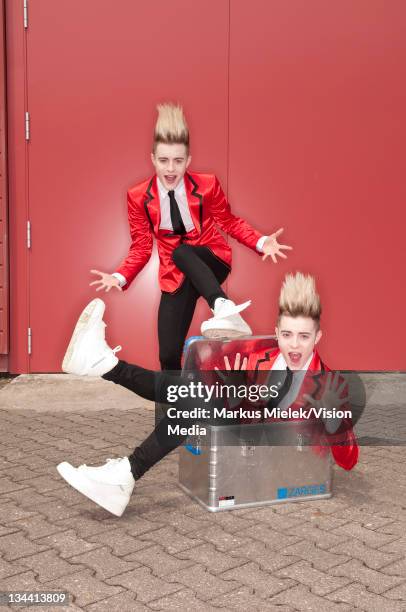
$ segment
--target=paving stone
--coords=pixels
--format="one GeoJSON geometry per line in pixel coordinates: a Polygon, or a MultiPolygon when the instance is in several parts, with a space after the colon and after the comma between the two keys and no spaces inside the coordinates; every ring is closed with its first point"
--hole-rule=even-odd
{"type": "Polygon", "coordinates": [[[339,534],[360,540],[369,546],[376,548],[382,547],[395,539],[395,536],[383,534],[364,527],[356,523],[351,522],[334,530],[335,534],[339,535],[339,534]]]}
{"type": "Polygon", "coordinates": [[[163,580],[154,576],[149,568],[142,567],[120,575],[107,579],[107,583],[111,585],[118,585],[136,593],[137,596],[136,601],[146,603],[155,599],[160,595],[165,596],[180,590],[182,586],[178,584],[173,584],[168,581],[167,577],[163,580]]]}
{"type": "Polygon", "coordinates": [[[9,498],[14,501],[21,507],[25,509],[31,510],[38,505],[54,500],[53,493],[47,494],[41,494],[37,492],[34,488],[30,487],[25,488],[17,491],[14,491],[8,494],[9,498]]]}
{"type": "Polygon", "coordinates": [[[2,471],[0,475],[2,477],[6,477],[14,482],[20,483],[27,480],[34,478],[39,475],[25,466],[16,466],[11,468],[7,468],[7,470],[2,471]]]}
{"type": "MultiPolygon", "coordinates": [[[[84,503],[86,498],[73,488],[68,485],[53,490],[46,494],[49,497],[44,499],[40,503],[48,502],[53,500],[62,502],[67,506],[77,506],[84,503]]],[[[95,507],[90,505],[94,503],[89,500],[89,507],[95,507]]]]}
{"type": "Polygon", "coordinates": [[[364,610],[367,612],[404,612],[405,606],[399,603],[389,599],[384,596],[369,592],[363,585],[354,583],[336,591],[328,595],[327,598],[336,602],[344,602],[356,607],[356,609],[364,610]]]}
{"type": "MultiPolygon", "coordinates": [[[[120,518],[119,527],[126,530],[131,536],[136,537],[140,535],[148,533],[161,528],[165,525],[161,523],[153,521],[139,515],[135,508],[131,513],[127,510],[124,516],[120,518]]],[[[117,524],[117,519],[113,524],[117,524]]]]}
{"type": "Polygon", "coordinates": [[[193,591],[189,589],[183,589],[170,595],[149,602],[148,609],[158,610],[162,610],[166,612],[174,611],[191,612],[218,612],[218,607],[211,606],[208,602],[204,602],[200,599],[198,599],[193,591]]]}
{"type": "MultiPolygon", "coordinates": [[[[67,529],[72,528],[77,532],[79,536],[85,538],[93,535],[111,531],[114,529],[114,524],[113,526],[100,518],[97,511],[93,513],[88,511],[86,512],[82,512],[75,517],[65,519],[60,523],[67,529]]],[[[103,511],[103,517],[107,516],[103,511]]],[[[117,520],[117,527],[119,526],[117,520]]]]}
{"type": "Polygon", "coordinates": [[[20,531],[22,531],[32,540],[43,537],[48,534],[48,535],[60,532],[64,530],[64,527],[60,525],[55,525],[41,516],[36,515],[32,517],[27,518],[14,523],[10,523],[10,526],[14,525],[14,526],[18,527],[20,531]]]}
{"type": "Polygon", "coordinates": [[[297,517],[306,520],[311,520],[312,516],[323,516],[338,513],[348,507],[345,501],[334,496],[334,497],[321,500],[313,500],[293,502],[287,504],[275,505],[274,508],[277,513],[283,508],[290,507],[291,511],[292,517],[297,517]]]}
{"type": "Polygon", "coordinates": [[[153,542],[160,543],[168,554],[174,554],[202,544],[202,540],[194,537],[195,533],[190,536],[186,536],[176,531],[172,526],[168,526],[140,535],[139,539],[149,545],[153,542]]]}
{"type": "MultiPolygon", "coordinates": [[[[311,524],[304,524],[300,526],[291,528],[288,533],[295,535],[298,538],[314,542],[319,547],[323,549],[328,549],[341,543],[346,542],[350,539],[348,534],[340,534],[330,531],[325,531],[311,524]]],[[[344,527],[339,528],[343,529],[344,527]]]]}
{"type": "Polygon", "coordinates": [[[148,567],[152,570],[153,574],[159,577],[163,577],[167,574],[183,569],[195,564],[192,562],[187,560],[183,560],[166,553],[162,546],[154,545],[126,556],[126,560],[135,561],[143,565],[148,567]]]}
{"type": "Polygon", "coordinates": [[[370,591],[379,594],[400,584],[405,579],[395,576],[389,576],[381,572],[368,568],[359,561],[354,559],[344,564],[328,570],[330,574],[337,576],[343,576],[365,585],[370,591]]]}
{"type": "Polygon", "coordinates": [[[12,527],[3,527],[5,526],[0,525],[0,536],[6,535],[14,533],[16,533],[20,530],[18,528],[14,526],[12,527]]]}
{"type": "Polygon", "coordinates": [[[379,547],[379,550],[383,552],[399,554],[403,556],[405,554],[406,546],[406,535],[401,537],[396,537],[389,543],[385,545],[379,547]]]}
{"type": "Polygon", "coordinates": [[[141,603],[137,603],[134,593],[127,591],[128,592],[121,593],[90,605],[86,606],[86,611],[93,612],[142,612],[150,609],[141,603]]]}
{"type": "Polygon", "coordinates": [[[391,600],[398,600],[402,602],[403,606],[403,610],[405,610],[406,608],[406,582],[403,582],[403,583],[396,587],[386,591],[384,594],[384,598],[388,598],[391,600]]]}
{"type": "Polygon", "coordinates": [[[29,517],[38,516],[36,512],[33,512],[26,510],[14,502],[12,501],[10,502],[1,504],[1,515],[2,521],[5,526],[10,525],[14,521],[18,521],[29,517]]]}
{"type": "Polygon", "coordinates": [[[15,482],[11,479],[3,476],[4,477],[0,477],[0,495],[13,491],[18,490],[24,489],[25,487],[24,483],[19,483],[15,482]]]}
{"type": "Polygon", "coordinates": [[[51,547],[57,551],[59,556],[63,558],[69,558],[76,555],[90,551],[101,546],[100,544],[87,541],[76,534],[78,533],[71,529],[69,530],[63,531],[49,535],[40,539],[36,540],[36,543],[44,546],[51,547]]]}
{"type": "Polygon", "coordinates": [[[49,463],[45,458],[35,454],[33,455],[26,455],[19,460],[18,463],[20,465],[24,465],[34,471],[39,469],[42,467],[48,467],[49,463]]]}
{"type": "Polygon", "coordinates": [[[220,527],[209,527],[209,528],[196,531],[190,534],[189,535],[214,544],[217,549],[223,552],[241,546],[251,544],[252,539],[245,537],[241,537],[238,535],[228,532],[220,527]]]}
{"type": "Polygon", "coordinates": [[[50,500],[49,502],[36,506],[36,511],[48,518],[50,521],[55,522],[61,521],[69,518],[74,517],[80,514],[82,510],[82,506],[68,506],[59,500],[50,500]]]}
{"type": "Polygon", "coordinates": [[[52,550],[48,550],[43,552],[25,557],[19,560],[23,564],[28,568],[33,570],[36,574],[37,580],[42,583],[78,572],[87,568],[82,565],[68,563],[57,555],[56,551],[52,550]]]}
{"type": "Polygon", "coordinates": [[[405,534],[406,530],[406,522],[402,521],[392,521],[392,522],[377,529],[378,532],[390,535],[397,535],[402,536],[405,534]]]}
{"type": "Polygon", "coordinates": [[[337,518],[342,518],[351,521],[359,522],[361,525],[370,529],[377,529],[383,526],[393,523],[394,519],[390,517],[379,516],[372,513],[370,508],[362,506],[362,507],[353,506],[344,509],[336,514],[337,518]]]}
{"type": "MultiPolygon", "coordinates": [[[[211,525],[208,521],[199,521],[188,516],[179,511],[172,511],[170,512],[161,512],[157,513],[153,512],[143,517],[152,523],[150,524],[156,524],[158,528],[162,527],[169,524],[181,533],[187,535],[211,525]]],[[[135,535],[133,531],[130,532],[135,535]]]]}
{"type": "Polygon", "coordinates": [[[234,558],[228,554],[216,550],[215,546],[212,544],[204,544],[178,553],[176,556],[181,559],[188,559],[197,564],[203,565],[207,567],[211,573],[218,574],[232,568],[237,567],[247,562],[247,559],[242,559],[234,558]]]}
{"type": "Polygon", "coordinates": [[[186,508],[182,511],[188,516],[195,517],[199,520],[210,522],[211,526],[220,527],[231,533],[244,530],[255,525],[255,521],[249,520],[244,517],[236,515],[234,511],[226,511],[208,514],[203,508],[194,503],[190,508],[186,508]]]}
{"type": "Polygon", "coordinates": [[[262,598],[255,595],[249,587],[242,587],[232,592],[213,598],[206,603],[211,603],[217,607],[238,610],[242,612],[252,611],[265,612],[294,612],[295,609],[289,606],[279,605],[275,605],[262,598]]]}
{"type": "Polygon", "coordinates": [[[300,525],[304,522],[300,518],[294,517],[290,514],[283,516],[276,513],[274,509],[269,506],[262,508],[254,509],[249,513],[245,515],[244,519],[250,519],[252,523],[264,523],[273,529],[284,531],[296,526],[300,525]]]}
{"type": "Polygon", "coordinates": [[[30,571],[24,571],[26,572],[7,577],[2,579],[1,586],[1,591],[39,591],[43,589],[43,585],[42,585],[36,580],[34,572],[30,571]]]}
{"type": "Polygon", "coordinates": [[[330,531],[337,528],[342,526],[348,523],[348,519],[340,518],[332,514],[324,516],[324,515],[317,516],[311,519],[311,524],[316,527],[322,530],[326,531],[330,531]]]}
{"type": "Polygon", "coordinates": [[[264,525],[256,525],[248,529],[244,533],[245,535],[255,539],[260,542],[264,542],[271,550],[277,551],[286,546],[298,542],[301,538],[297,536],[284,533],[282,533],[264,525]]]}
{"type": "Polygon", "coordinates": [[[301,561],[290,565],[275,572],[275,576],[290,578],[309,587],[312,592],[322,596],[348,584],[352,581],[346,578],[334,577],[312,567],[308,561],[301,561]]]}
{"type": "Polygon", "coordinates": [[[296,584],[294,581],[288,578],[283,578],[272,575],[260,569],[259,565],[253,562],[250,562],[242,566],[224,572],[220,577],[225,580],[235,580],[241,584],[254,589],[256,595],[266,598],[271,596],[283,590],[290,588],[296,584]]]}
{"type": "Polygon", "coordinates": [[[0,580],[4,579],[3,578],[23,573],[27,571],[27,567],[22,565],[15,562],[9,562],[0,557],[0,580]]]}
{"type": "Polygon", "coordinates": [[[19,559],[25,556],[35,554],[45,550],[46,547],[35,544],[22,534],[20,533],[12,533],[14,534],[5,535],[0,537],[0,550],[3,554],[4,559],[7,561],[12,561],[16,559],[19,559]]]}
{"type": "Polygon", "coordinates": [[[226,552],[233,557],[246,561],[248,560],[253,561],[259,565],[261,569],[272,572],[286,566],[299,560],[299,557],[291,555],[284,555],[273,550],[264,544],[257,541],[253,541],[247,545],[241,546],[234,549],[230,549],[226,552]]]}
{"type": "MultiPolygon", "coordinates": [[[[65,482],[60,478],[52,478],[46,475],[44,476],[40,476],[33,478],[29,481],[30,487],[32,487],[39,493],[43,493],[50,492],[53,490],[67,486],[65,482]]],[[[56,475],[57,473],[55,468],[56,475]]]]}
{"type": "Polygon", "coordinates": [[[87,566],[96,571],[96,577],[102,580],[109,578],[115,575],[121,574],[132,570],[139,566],[139,563],[130,562],[122,559],[112,554],[108,548],[102,547],[69,558],[70,563],[78,563],[87,566]]]}
{"type": "Polygon", "coordinates": [[[389,575],[394,575],[401,576],[405,578],[406,578],[406,558],[404,558],[392,564],[382,567],[382,572],[389,575]]]}
{"type": "Polygon", "coordinates": [[[47,589],[54,590],[61,590],[69,592],[75,599],[75,604],[79,606],[86,606],[92,603],[103,600],[119,593],[123,590],[119,587],[107,584],[91,575],[91,571],[85,571],[77,572],[68,576],[51,581],[46,584],[47,589]]]}
{"type": "Polygon", "coordinates": [[[328,600],[313,593],[306,587],[302,585],[299,585],[284,591],[283,592],[272,597],[269,601],[277,605],[291,605],[295,610],[299,610],[302,612],[346,612],[352,610],[353,607],[344,603],[338,603],[328,600]]]}
{"type": "Polygon", "coordinates": [[[151,541],[144,541],[138,538],[136,538],[130,535],[123,529],[118,528],[111,531],[87,537],[89,541],[99,545],[106,545],[112,549],[113,554],[122,557],[138,551],[153,545],[151,541]]]}
{"type": "MultiPolygon", "coordinates": [[[[359,540],[353,539],[350,544],[348,543],[341,544],[329,550],[329,554],[338,553],[338,558],[342,558],[342,555],[346,555],[348,561],[348,557],[355,558],[363,562],[366,566],[376,570],[381,568],[397,560],[401,556],[393,553],[385,553],[380,550],[368,546],[359,540]]],[[[343,558],[343,563],[346,561],[343,558]]]]}
{"type": "Polygon", "coordinates": [[[190,588],[196,593],[196,597],[204,601],[213,597],[237,589],[242,584],[234,580],[232,576],[224,579],[225,575],[217,577],[207,571],[205,567],[195,565],[188,568],[165,576],[165,581],[176,583],[190,588]]]}
{"type": "Polygon", "coordinates": [[[298,560],[302,559],[310,562],[315,568],[323,571],[330,568],[348,561],[348,556],[334,552],[324,550],[316,546],[314,542],[304,540],[280,550],[282,555],[288,555],[290,559],[298,560]]]}

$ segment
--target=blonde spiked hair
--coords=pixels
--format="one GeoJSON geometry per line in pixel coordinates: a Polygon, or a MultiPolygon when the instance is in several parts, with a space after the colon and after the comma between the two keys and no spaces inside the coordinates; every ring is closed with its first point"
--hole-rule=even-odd
{"type": "Polygon", "coordinates": [[[178,104],[176,105],[172,103],[157,104],[158,116],[155,127],[154,134],[153,151],[155,151],[157,143],[174,144],[184,144],[189,151],[189,131],[183,111],[182,107],[178,104]]]}
{"type": "Polygon", "coordinates": [[[295,274],[287,274],[282,286],[279,299],[279,318],[283,315],[288,315],[294,317],[301,316],[310,317],[319,325],[321,313],[321,307],[320,298],[316,290],[314,277],[298,272],[295,274]]]}

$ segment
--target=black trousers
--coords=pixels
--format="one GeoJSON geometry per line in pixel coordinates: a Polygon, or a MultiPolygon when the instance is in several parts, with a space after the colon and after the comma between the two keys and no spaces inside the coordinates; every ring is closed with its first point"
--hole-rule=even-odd
{"type": "MultiPolygon", "coordinates": [[[[167,401],[167,391],[169,384],[181,385],[181,377],[162,372],[155,372],[120,360],[117,365],[109,372],[105,374],[103,378],[123,386],[144,398],[152,401],[161,402],[167,401]]],[[[168,436],[168,424],[174,424],[174,420],[169,418],[165,415],[155,427],[151,434],[138,446],[128,458],[130,462],[132,474],[137,481],[145,472],[178,446],[185,440],[185,436],[168,436]]],[[[187,400],[182,404],[182,398],[177,401],[177,409],[191,407],[187,400]]],[[[178,421],[181,426],[191,425],[189,423],[178,421]]]]}
{"type": "Polygon", "coordinates": [[[211,309],[217,297],[227,297],[220,285],[224,282],[230,271],[230,267],[224,262],[215,256],[207,247],[182,244],[174,250],[172,257],[175,264],[185,275],[184,281],[179,289],[173,293],[162,292],[158,315],[159,358],[162,370],[180,370],[183,347],[193,316],[198,298],[202,295],[211,309]]]}

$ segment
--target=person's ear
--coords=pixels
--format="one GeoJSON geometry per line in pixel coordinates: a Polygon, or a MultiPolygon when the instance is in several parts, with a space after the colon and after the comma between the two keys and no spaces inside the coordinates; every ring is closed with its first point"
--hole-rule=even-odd
{"type": "Polygon", "coordinates": [[[190,156],[189,154],[187,160],[186,164],[186,168],[188,168],[191,162],[192,158],[191,154],[190,156]]]}
{"type": "Polygon", "coordinates": [[[155,156],[153,152],[151,152],[151,160],[153,164],[154,166],[155,164],[155,156]]]}
{"type": "Polygon", "coordinates": [[[278,338],[279,334],[279,330],[277,326],[275,328],[275,334],[278,338]]]}
{"type": "Polygon", "coordinates": [[[318,343],[322,336],[322,330],[319,329],[317,333],[316,332],[315,345],[318,343]]]}

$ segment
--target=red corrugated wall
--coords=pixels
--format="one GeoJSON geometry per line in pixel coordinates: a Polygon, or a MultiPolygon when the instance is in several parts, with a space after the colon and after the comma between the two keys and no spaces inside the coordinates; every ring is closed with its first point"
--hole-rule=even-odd
{"type": "MultiPolygon", "coordinates": [[[[24,33],[21,2],[7,1],[9,86],[9,110],[11,226],[11,371],[57,371],[77,313],[95,295],[88,287],[90,267],[111,270],[125,254],[129,243],[125,199],[125,189],[153,171],[148,161],[155,103],[169,98],[184,103],[192,133],[193,170],[216,172],[230,196],[233,208],[265,233],[285,226],[284,240],[295,248],[287,261],[274,266],[234,243],[234,270],[228,286],[234,297],[254,299],[247,317],[256,333],[272,332],[279,284],[285,272],[298,269],[316,274],[324,305],[322,353],[331,367],[392,370],[405,369],[404,283],[405,161],[406,121],[405,117],[406,5],[402,0],[330,0],[291,0],[232,0],[144,2],[121,0],[119,11],[116,3],[91,0],[38,0],[29,4],[29,27],[24,33]],[[31,115],[31,140],[24,142],[24,111],[31,115]],[[25,241],[27,219],[32,222],[32,248],[27,250],[25,241]],[[32,355],[27,355],[27,327],[32,328],[32,355]]],[[[123,358],[157,367],[156,316],[159,299],[156,255],[127,293],[107,295],[108,336],[113,344],[123,344],[123,358]]],[[[209,311],[203,304],[195,317],[192,334],[209,311]]]]}

